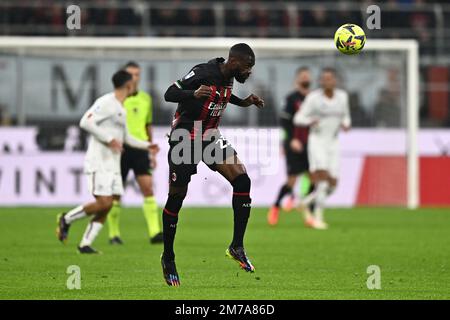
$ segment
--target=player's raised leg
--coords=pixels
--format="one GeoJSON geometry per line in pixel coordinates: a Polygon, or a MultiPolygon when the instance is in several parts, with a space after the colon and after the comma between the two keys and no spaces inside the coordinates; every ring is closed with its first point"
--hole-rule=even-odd
{"type": "Polygon", "coordinates": [[[245,167],[235,155],[233,155],[231,160],[227,159],[224,164],[216,164],[215,169],[230,182],[233,188],[232,204],[234,215],[234,225],[232,242],[226,252],[228,256],[238,262],[241,268],[248,272],[253,272],[256,270],[247,256],[244,249],[244,238],[251,209],[251,199],[250,197],[251,181],[246,171],[245,167]]]}
{"type": "Polygon", "coordinates": [[[322,170],[318,170],[314,172],[315,186],[315,194],[316,192],[314,203],[315,203],[314,214],[314,223],[312,227],[316,229],[327,229],[328,226],[324,219],[324,209],[326,200],[333,192],[337,184],[337,179],[332,177],[328,171],[322,170]]]}
{"type": "Polygon", "coordinates": [[[113,196],[95,196],[97,202],[89,204],[84,209],[94,213],[92,219],[86,228],[81,241],[78,247],[79,253],[87,254],[98,253],[98,251],[92,248],[92,244],[100,232],[106,219],[107,215],[111,208],[113,203],[113,196]]]}
{"type": "Polygon", "coordinates": [[[88,216],[93,216],[93,218],[87,227],[79,247],[80,252],[85,253],[98,253],[90,247],[102,228],[107,214],[111,208],[113,200],[113,196],[95,196],[96,201],[87,204],[78,206],[64,214],[58,216],[57,236],[59,240],[63,242],[67,241],[69,229],[72,223],[88,216]]]}

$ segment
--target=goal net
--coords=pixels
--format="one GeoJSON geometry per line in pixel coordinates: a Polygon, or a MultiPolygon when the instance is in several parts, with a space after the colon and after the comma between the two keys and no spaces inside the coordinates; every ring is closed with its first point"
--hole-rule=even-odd
{"type": "MultiPolygon", "coordinates": [[[[2,172],[11,171],[11,197],[13,202],[37,204],[43,197],[35,194],[23,202],[17,194],[15,170],[18,165],[15,156],[51,154],[83,151],[85,144],[83,133],[77,132],[76,126],[81,116],[97,97],[111,90],[110,76],[129,60],[137,61],[142,67],[140,88],[152,94],[154,113],[155,136],[162,144],[176,106],[164,101],[164,92],[173,81],[184,76],[192,66],[216,57],[226,57],[229,47],[236,43],[247,42],[256,52],[256,63],[250,80],[244,86],[235,82],[233,92],[242,98],[252,92],[264,97],[266,106],[264,110],[227,107],[220,126],[232,137],[238,134],[232,128],[255,129],[252,134],[259,135],[260,129],[277,130],[287,94],[292,91],[295,72],[301,66],[311,69],[313,89],[319,86],[318,77],[323,67],[336,68],[340,87],[349,92],[353,129],[340,135],[341,153],[339,184],[337,191],[330,199],[330,204],[338,206],[368,205],[417,207],[419,200],[417,133],[418,127],[418,46],[414,40],[369,39],[360,55],[346,56],[337,51],[332,40],[211,38],[52,38],[0,37],[0,105],[2,112],[22,128],[15,133],[11,130],[0,139],[2,145],[2,172]],[[29,141],[30,133],[25,127],[33,128],[36,141],[29,141]]],[[[285,176],[284,155],[278,147],[270,159],[279,158],[277,170],[265,176],[255,171],[253,193],[257,205],[270,205],[285,176]]],[[[64,178],[50,174],[59,167],[54,164],[32,175],[43,185],[42,192],[56,203],[70,203],[68,196],[48,188],[64,184],[64,178]]],[[[229,198],[220,199],[221,189],[213,191],[211,185],[207,198],[193,201],[192,205],[207,205],[229,203],[229,198]]],[[[161,166],[156,181],[158,192],[164,195],[167,179],[165,169],[166,155],[162,154],[159,162],[161,166]]],[[[250,148],[263,148],[256,138],[250,148]]],[[[79,184],[71,189],[83,193],[79,184]]],[[[245,152],[236,148],[239,154],[245,152]]]]}

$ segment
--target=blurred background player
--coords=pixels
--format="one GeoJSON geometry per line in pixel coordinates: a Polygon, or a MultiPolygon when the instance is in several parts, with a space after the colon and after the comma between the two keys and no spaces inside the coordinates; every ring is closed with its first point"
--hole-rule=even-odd
{"type": "MultiPolygon", "coordinates": [[[[162,228],[158,209],[153,190],[152,169],[155,169],[156,163],[156,155],[153,151],[149,154],[147,150],[142,150],[127,146],[124,146],[124,150],[121,158],[121,172],[123,185],[125,185],[129,171],[133,170],[134,175],[143,196],[144,200],[142,208],[147,225],[150,243],[162,243],[163,239],[162,234],[162,228]]],[[[133,94],[124,101],[124,106],[127,112],[127,126],[130,133],[133,137],[139,140],[152,142],[152,99],[150,95],[143,91],[138,89],[141,71],[140,67],[136,62],[130,61],[124,66],[124,70],[132,75],[136,90],[133,94]]],[[[115,197],[111,210],[108,215],[109,238],[111,244],[122,244],[119,225],[121,209],[120,202],[120,197],[115,197]]]]}
{"type": "Polygon", "coordinates": [[[331,68],[324,68],[321,73],[320,83],[321,88],[313,91],[305,98],[301,109],[294,115],[294,124],[302,126],[309,126],[310,129],[308,139],[308,156],[311,175],[311,178],[315,186],[315,191],[302,200],[302,206],[303,208],[313,202],[315,203],[314,214],[314,218],[312,226],[317,229],[325,229],[328,227],[323,218],[323,212],[326,198],[333,192],[337,184],[339,169],[339,153],[338,134],[341,129],[345,131],[349,130],[351,125],[351,120],[349,108],[349,98],[347,92],[336,88],[337,81],[336,76],[336,71],[331,68]]]}
{"type": "MultiPolygon", "coordinates": [[[[283,198],[288,195],[284,209],[289,211],[293,208],[294,198],[293,189],[296,183],[298,176],[308,172],[307,142],[308,136],[308,128],[304,127],[295,126],[293,122],[294,115],[301,107],[303,101],[310,90],[311,80],[311,73],[307,67],[301,67],[297,69],[295,81],[295,90],[287,96],[285,106],[280,117],[280,121],[283,132],[283,146],[286,158],[287,177],[287,181],[281,188],[274,204],[270,209],[268,213],[268,223],[275,226],[278,222],[280,205],[283,198]]],[[[311,223],[309,207],[306,207],[304,211],[306,224],[311,223]]],[[[309,183],[309,176],[304,174],[304,178],[308,180],[304,183],[309,183]]]]}
{"type": "Polygon", "coordinates": [[[91,134],[88,148],[85,159],[85,171],[87,175],[89,192],[95,197],[95,201],[87,204],[78,206],[68,212],[58,216],[57,236],[59,240],[63,242],[67,240],[69,228],[72,223],[87,216],[93,216],[78,247],[79,252],[88,254],[99,253],[91,245],[101,230],[107,215],[113,204],[113,196],[120,196],[123,192],[123,187],[120,168],[120,159],[124,143],[138,149],[147,150],[157,147],[146,141],[138,140],[132,137],[127,130],[126,117],[126,111],[123,106],[124,99],[136,92],[136,83],[128,72],[121,70],[113,75],[112,80],[114,87],[114,92],[106,94],[96,100],[83,116],[79,126],[91,134]]]}

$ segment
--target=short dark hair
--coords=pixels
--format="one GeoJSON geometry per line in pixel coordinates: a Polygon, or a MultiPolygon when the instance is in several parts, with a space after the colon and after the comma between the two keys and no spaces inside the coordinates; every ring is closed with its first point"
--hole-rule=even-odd
{"type": "Polygon", "coordinates": [[[250,57],[254,62],[255,58],[255,55],[253,51],[249,45],[245,43],[239,43],[232,46],[229,51],[229,57],[233,57],[242,58],[250,57]]]}
{"type": "Polygon", "coordinates": [[[337,76],[337,72],[335,68],[331,67],[324,67],[321,72],[322,74],[327,72],[331,73],[335,76],[337,76]]]}
{"type": "Polygon", "coordinates": [[[301,66],[297,68],[296,71],[296,75],[297,75],[302,72],[309,71],[310,71],[309,67],[305,66],[301,66]]]}
{"type": "Polygon", "coordinates": [[[140,68],[140,66],[137,62],[133,61],[131,61],[127,62],[124,66],[123,69],[125,69],[129,67],[136,68],[140,68]]]}
{"type": "Polygon", "coordinates": [[[115,89],[123,87],[128,81],[132,80],[132,75],[126,71],[124,70],[118,70],[112,77],[112,82],[114,86],[115,89]]]}

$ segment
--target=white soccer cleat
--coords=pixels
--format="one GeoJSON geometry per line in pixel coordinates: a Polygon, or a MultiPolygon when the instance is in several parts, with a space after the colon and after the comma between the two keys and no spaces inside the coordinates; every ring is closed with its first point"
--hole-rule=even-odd
{"type": "Polygon", "coordinates": [[[315,222],[314,217],[309,208],[304,206],[301,213],[303,218],[304,224],[306,227],[313,228],[315,222]]]}
{"type": "Polygon", "coordinates": [[[328,229],[328,224],[323,221],[318,220],[314,220],[314,223],[312,224],[312,228],[318,230],[324,230],[328,229]]]}

